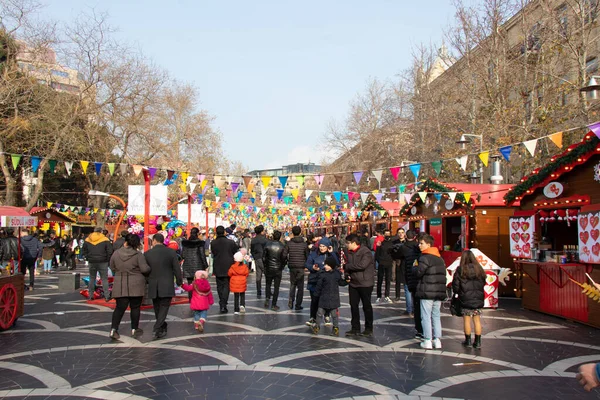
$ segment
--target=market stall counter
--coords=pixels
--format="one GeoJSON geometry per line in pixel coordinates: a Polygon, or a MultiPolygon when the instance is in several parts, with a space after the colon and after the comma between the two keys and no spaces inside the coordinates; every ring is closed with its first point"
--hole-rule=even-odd
{"type": "Polygon", "coordinates": [[[519,210],[515,212],[509,223],[511,254],[514,260],[523,307],[595,326],[600,328],[600,303],[584,295],[579,284],[589,283],[586,273],[596,281],[600,281],[600,140],[590,131],[581,142],[570,146],[562,153],[551,158],[550,163],[541,169],[536,169],[505,195],[508,206],[520,201],[519,210]]]}

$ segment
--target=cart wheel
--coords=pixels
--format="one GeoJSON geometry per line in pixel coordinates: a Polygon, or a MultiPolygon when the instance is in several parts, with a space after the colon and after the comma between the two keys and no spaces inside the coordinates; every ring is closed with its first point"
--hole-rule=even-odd
{"type": "Polygon", "coordinates": [[[15,321],[17,317],[17,292],[15,286],[12,284],[5,284],[0,290],[0,330],[4,330],[8,329],[12,326],[15,321]]]}

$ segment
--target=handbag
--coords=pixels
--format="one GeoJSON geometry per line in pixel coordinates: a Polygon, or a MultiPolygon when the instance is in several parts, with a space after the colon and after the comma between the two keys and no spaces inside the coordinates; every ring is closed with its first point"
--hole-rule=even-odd
{"type": "Polygon", "coordinates": [[[452,316],[456,316],[463,317],[462,304],[458,296],[459,295],[454,295],[451,300],[450,305],[450,312],[452,316]]]}

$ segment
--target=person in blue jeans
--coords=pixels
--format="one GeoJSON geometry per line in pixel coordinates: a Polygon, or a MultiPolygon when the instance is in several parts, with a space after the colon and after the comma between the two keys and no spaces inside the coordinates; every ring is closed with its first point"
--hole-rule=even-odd
{"type": "Polygon", "coordinates": [[[442,301],[446,298],[446,266],[437,248],[433,247],[434,239],[431,235],[425,234],[419,240],[419,247],[421,251],[421,255],[418,260],[417,265],[413,267],[413,272],[418,280],[416,297],[420,299],[421,313],[421,320],[424,338],[420,345],[424,349],[442,349],[441,341],[442,331],[440,313],[442,301]]]}

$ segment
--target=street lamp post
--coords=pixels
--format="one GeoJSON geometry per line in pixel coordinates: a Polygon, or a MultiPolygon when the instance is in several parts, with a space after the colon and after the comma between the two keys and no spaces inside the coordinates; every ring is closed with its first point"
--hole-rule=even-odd
{"type": "MultiPolygon", "coordinates": [[[[469,134],[462,134],[460,140],[455,143],[459,144],[461,149],[463,150],[466,148],[466,144],[471,143],[471,140],[468,140],[467,137],[474,137],[479,139],[480,141],[480,153],[484,152],[483,151],[483,136],[481,135],[469,134]]],[[[480,160],[480,183],[483,183],[483,164],[480,160]]]]}
{"type": "Polygon", "coordinates": [[[120,216],[116,225],[114,235],[114,240],[115,240],[119,237],[119,233],[118,235],[120,225],[127,211],[127,206],[124,200],[121,198],[117,196],[107,193],[99,191],[94,190],[90,190],[87,195],[94,196],[102,196],[112,198],[116,200],[122,205],[123,209],[123,211],[120,216]]]}

